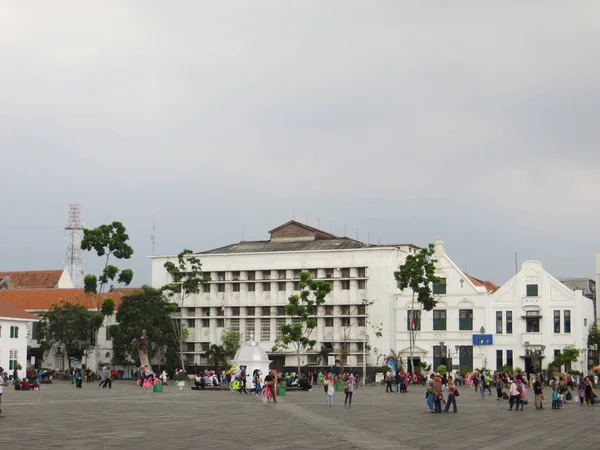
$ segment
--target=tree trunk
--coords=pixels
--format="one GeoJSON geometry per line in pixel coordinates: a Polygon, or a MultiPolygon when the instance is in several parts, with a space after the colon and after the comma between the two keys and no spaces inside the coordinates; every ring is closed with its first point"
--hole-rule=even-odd
{"type": "Polygon", "coordinates": [[[410,356],[410,372],[412,376],[414,373],[414,343],[415,339],[414,332],[414,305],[415,295],[414,290],[412,294],[411,315],[411,319],[409,323],[409,334],[410,356]]]}
{"type": "Polygon", "coordinates": [[[138,354],[141,366],[147,366],[151,368],[148,354],[147,349],[138,349],[138,354]]]}
{"type": "Polygon", "coordinates": [[[301,367],[300,358],[300,348],[298,345],[297,350],[297,358],[298,376],[300,379],[300,371],[301,367]]]}

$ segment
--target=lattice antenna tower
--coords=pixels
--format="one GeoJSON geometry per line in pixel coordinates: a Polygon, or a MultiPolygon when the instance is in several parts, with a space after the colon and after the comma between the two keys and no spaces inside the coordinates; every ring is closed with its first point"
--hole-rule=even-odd
{"type": "Polygon", "coordinates": [[[83,287],[83,261],[81,248],[81,244],[83,236],[83,228],[81,220],[81,205],[77,204],[69,204],[69,210],[68,221],[65,227],[65,232],[67,241],[65,259],[65,267],[71,277],[74,287],[80,288],[83,287]]]}

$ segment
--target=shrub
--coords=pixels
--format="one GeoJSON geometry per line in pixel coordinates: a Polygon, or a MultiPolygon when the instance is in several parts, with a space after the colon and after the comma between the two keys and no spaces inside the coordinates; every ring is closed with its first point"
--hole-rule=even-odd
{"type": "Polygon", "coordinates": [[[177,370],[175,376],[175,380],[178,381],[188,381],[189,378],[187,372],[184,370],[177,370]]]}
{"type": "Polygon", "coordinates": [[[439,365],[437,368],[437,372],[441,375],[445,375],[447,372],[447,367],[444,365],[439,365]]]}

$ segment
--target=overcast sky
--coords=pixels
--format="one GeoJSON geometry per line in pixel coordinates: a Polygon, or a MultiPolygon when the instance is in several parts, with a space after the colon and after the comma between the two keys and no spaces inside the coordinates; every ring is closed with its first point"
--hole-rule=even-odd
{"type": "MultiPolygon", "coordinates": [[[[598,146],[600,134],[600,1],[585,1],[419,2],[360,0],[235,1],[5,0],[0,3],[0,126],[2,209],[0,225],[0,270],[61,268],[64,260],[64,229],[69,203],[81,203],[87,227],[120,219],[127,226],[136,253],[129,265],[136,271],[135,285],[150,283],[152,216],[156,215],[156,253],[176,253],[183,248],[203,250],[239,241],[268,238],[267,231],[293,217],[332,231],[365,240],[423,245],[442,238],[451,258],[473,275],[502,283],[514,273],[515,259],[539,259],[554,276],[594,276],[594,253],[600,249],[600,153],[598,146]]],[[[86,271],[98,269],[97,258],[87,254],[86,271]]]]}

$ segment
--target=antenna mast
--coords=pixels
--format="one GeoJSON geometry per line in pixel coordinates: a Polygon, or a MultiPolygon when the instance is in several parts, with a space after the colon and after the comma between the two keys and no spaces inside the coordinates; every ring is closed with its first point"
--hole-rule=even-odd
{"type": "Polygon", "coordinates": [[[83,236],[83,228],[81,224],[81,204],[69,204],[69,210],[68,221],[65,227],[65,231],[67,243],[65,257],[65,268],[68,272],[75,288],[79,288],[83,286],[83,261],[81,247],[81,243],[83,236]]]}
{"type": "Polygon", "coordinates": [[[154,257],[155,253],[155,240],[156,236],[155,229],[156,231],[155,219],[155,215],[153,215],[153,221],[152,234],[150,237],[150,238],[152,242],[152,254],[154,257]]]}

